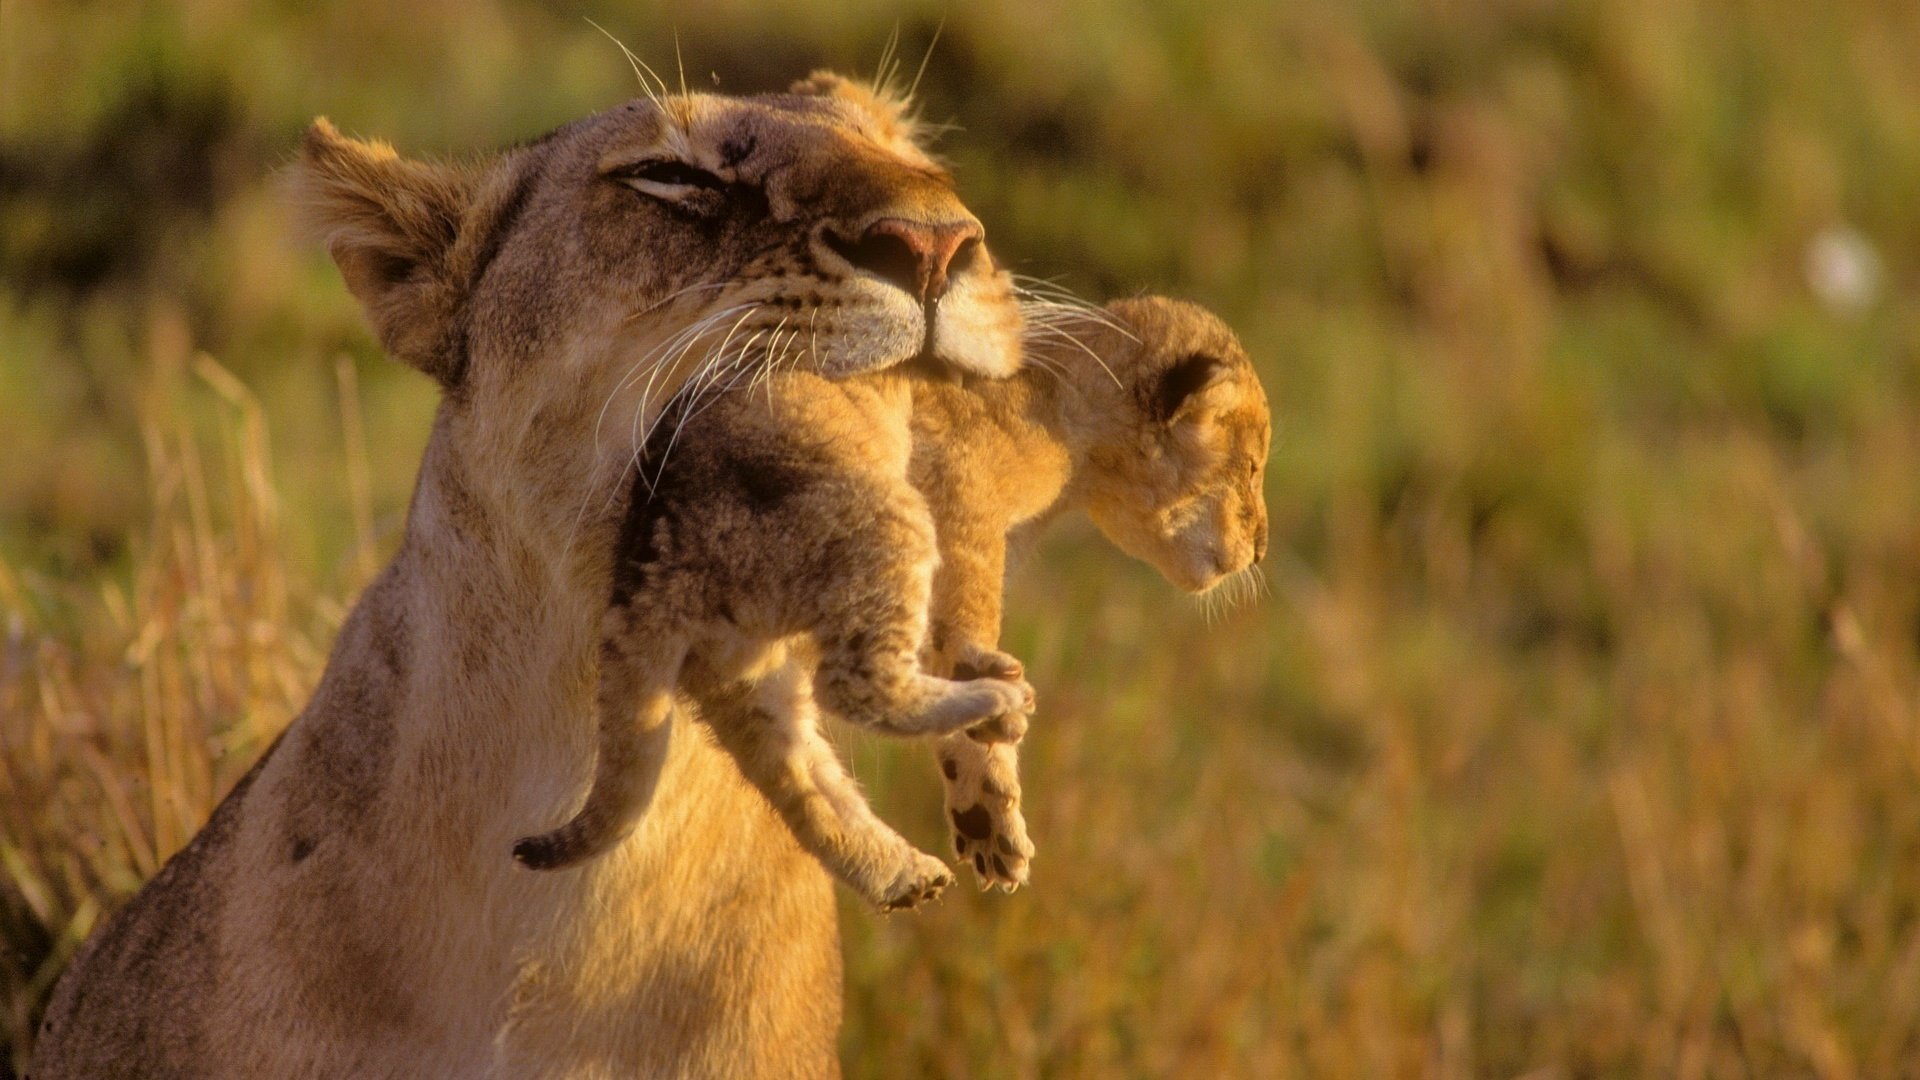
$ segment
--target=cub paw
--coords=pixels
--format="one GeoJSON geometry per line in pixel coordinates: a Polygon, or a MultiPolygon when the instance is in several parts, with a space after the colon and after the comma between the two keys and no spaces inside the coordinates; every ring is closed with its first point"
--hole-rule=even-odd
{"type": "Polygon", "coordinates": [[[1011,752],[1002,747],[995,751],[942,758],[942,768],[947,780],[946,799],[956,855],[971,865],[983,889],[997,887],[1009,893],[1028,882],[1030,862],[1035,850],[1027,832],[1020,806],[1020,792],[1014,768],[1010,762],[994,760],[1011,752]]]}
{"type": "Polygon", "coordinates": [[[1019,743],[1028,731],[1028,714],[1033,710],[1033,694],[1031,688],[1022,682],[1018,684],[1000,684],[1022,692],[1010,699],[1011,703],[988,718],[966,729],[966,736],[982,744],[1019,743]]]}
{"type": "Polygon", "coordinates": [[[985,743],[1017,742],[1027,731],[1027,714],[1032,711],[1034,696],[1032,688],[1023,681],[1011,682],[993,678],[977,678],[957,684],[959,689],[948,699],[944,732],[963,730],[977,741],[985,743]]]}
{"type": "Polygon", "coordinates": [[[984,678],[993,678],[1008,681],[1017,681],[1023,679],[1024,667],[1020,660],[1005,652],[971,644],[962,646],[954,665],[954,678],[965,680],[984,678]]]}
{"type": "Polygon", "coordinates": [[[954,678],[978,683],[989,679],[988,685],[1002,684],[1008,688],[1006,700],[993,716],[967,729],[968,736],[981,743],[1014,743],[1023,738],[1027,728],[1027,714],[1034,712],[1036,701],[1034,689],[1024,678],[1024,665],[1016,658],[1002,651],[969,644],[961,647],[954,665],[954,678]]]}
{"type": "Polygon", "coordinates": [[[906,862],[873,899],[881,911],[889,913],[901,910],[910,910],[938,897],[943,890],[956,880],[945,864],[932,856],[914,849],[908,849],[906,862]]]}

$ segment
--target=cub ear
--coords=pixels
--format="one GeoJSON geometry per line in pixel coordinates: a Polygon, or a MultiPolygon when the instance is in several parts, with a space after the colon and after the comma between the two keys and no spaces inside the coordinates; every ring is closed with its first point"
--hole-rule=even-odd
{"type": "Polygon", "coordinates": [[[1150,376],[1146,388],[1150,415],[1158,422],[1169,424],[1200,412],[1225,390],[1230,381],[1231,367],[1217,357],[1204,353],[1193,353],[1182,358],[1155,376],[1150,376]]]}
{"type": "Polygon", "coordinates": [[[306,131],[301,157],[289,178],[298,210],[306,226],[326,245],[349,289],[363,307],[381,343],[392,355],[451,387],[458,382],[465,361],[456,328],[469,285],[462,234],[487,178],[483,169],[403,159],[387,143],[359,141],[342,135],[328,120],[319,117],[306,131]]]}
{"type": "Polygon", "coordinates": [[[874,118],[886,140],[925,152],[925,128],[915,116],[911,100],[889,83],[861,83],[825,69],[820,69],[791,85],[790,92],[797,95],[835,98],[860,107],[874,118]]]}

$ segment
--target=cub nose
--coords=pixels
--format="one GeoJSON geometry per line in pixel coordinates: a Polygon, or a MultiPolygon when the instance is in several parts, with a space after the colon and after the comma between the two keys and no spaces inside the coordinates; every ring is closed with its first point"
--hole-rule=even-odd
{"type": "Polygon", "coordinates": [[[855,242],[847,243],[830,236],[828,241],[850,263],[904,289],[923,304],[936,303],[947,290],[950,273],[964,268],[985,235],[979,222],[968,219],[934,224],[889,216],[873,222],[855,242]]]}

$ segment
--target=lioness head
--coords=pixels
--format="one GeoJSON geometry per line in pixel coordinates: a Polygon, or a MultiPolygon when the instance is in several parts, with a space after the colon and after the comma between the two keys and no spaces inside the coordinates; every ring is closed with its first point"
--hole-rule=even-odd
{"type": "Polygon", "coordinates": [[[631,454],[642,419],[683,383],[714,391],[776,363],[843,376],[926,358],[989,377],[1009,374],[1018,364],[1019,313],[1007,280],[985,251],[981,226],[956,196],[950,179],[919,144],[901,104],[838,77],[819,73],[784,94],[735,98],[700,93],[639,99],[557,129],[539,140],[468,164],[432,163],[402,158],[386,145],[345,138],[323,119],[311,126],[293,179],[302,204],[388,351],[440,381],[447,392],[442,421],[481,486],[517,485],[514,499],[556,483],[580,491],[578,443],[595,443],[596,484],[631,454]]]}
{"type": "Polygon", "coordinates": [[[1152,565],[1170,581],[1188,591],[1202,592],[1265,558],[1268,523],[1261,485],[1272,436],[1267,398],[1247,354],[1231,330],[1207,310],[1186,302],[1149,297],[1115,302],[1105,310],[1110,322],[1075,333],[1110,366],[1124,400],[1111,410],[1111,423],[1102,425],[1081,484],[1086,509],[1103,533],[1123,551],[1152,565]]]}

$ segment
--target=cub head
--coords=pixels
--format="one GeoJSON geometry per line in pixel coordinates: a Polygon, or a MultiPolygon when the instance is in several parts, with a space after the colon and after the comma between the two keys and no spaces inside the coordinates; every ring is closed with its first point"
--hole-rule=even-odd
{"type": "Polygon", "coordinates": [[[605,466],[624,467],[643,421],[681,386],[717,390],[772,365],[801,366],[836,378],[926,359],[985,376],[1009,375],[1019,364],[1020,316],[1005,274],[992,263],[980,224],[957,197],[949,175],[926,153],[902,104],[831,74],[816,74],[784,94],[743,97],[696,94],[652,96],[566,125],[533,142],[469,162],[407,160],[385,144],[346,138],[324,119],[310,127],[292,180],[297,199],[389,353],[435,378],[446,390],[441,424],[482,487],[583,487],[580,453],[591,443],[596,483],[611,484],[605,466]]]}
{"type": "MultiPolygon", "coordinates": [[[[1087,377],[1105,393],[1081,485],[1081,498],[1095,524],[1123,551],[1155,567],[1170,581],[1189,592],[1203,592],[1265,558],[1268,519],[1261,489],[1272,436],[1267,398],[1249,359],[1234,333],[1212,313],[1193,304],[1151,296],[1109,304],[1102,322],[1074,335],[1111,370],[1087,377]]],[[[1055,334],[1049,346],[1065,362],[1073,359],[1055,334]]]]}

